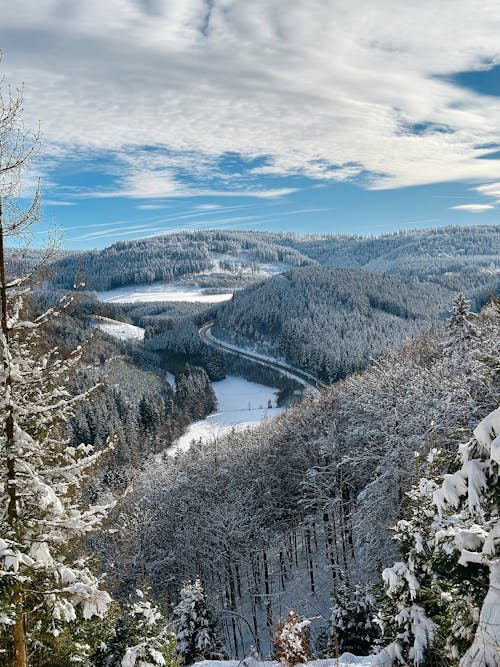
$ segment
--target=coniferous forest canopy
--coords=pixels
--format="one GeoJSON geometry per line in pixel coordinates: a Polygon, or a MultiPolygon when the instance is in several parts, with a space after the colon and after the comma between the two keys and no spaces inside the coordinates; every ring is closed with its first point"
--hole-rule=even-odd
{"type": "Polygon", "coordinates": [[[24,133],[21,94],[7,93],[0,100],[0,413],[0,664],[11,667],[177,667],[207,660],[233,665],[269,659],[288,666],[325,658],[328,665],[499,667],[500,663],[500,229],[493,225],[423,229],[373,237],[209,230],[118,242],[98,251],[28,250],[18,241],[39,221],[40,192],[24,210],[18,197],[37,141],[24,133]],[[222,386],[249,387],[265,389],[267,406],[223,405],[222,386]],[[202,437],[199,425],[222,413],[235,413],[227,426],[202,437]],[[264,413],[258,422],[237,417],[253,410],[264,413]],[[182,292],[186,301],[167,297],[182,292]]]}

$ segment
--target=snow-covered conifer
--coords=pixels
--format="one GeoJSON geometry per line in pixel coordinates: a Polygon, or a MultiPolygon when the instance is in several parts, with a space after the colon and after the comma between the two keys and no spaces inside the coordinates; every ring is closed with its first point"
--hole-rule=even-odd
{"type": "MultiPolygon", "coordinates": [[[[80,490],[90,470],[100,455],[84,444],[69,446],[66,439],[65,426],[79,397],[72,397],[66,388],[68,379],[80,359],[81,349],[63,359],[55,349],[47,349],[41,329],[49,317],[59,315],[56,308],[35,319],[27,317],[28,279],[7,277],[4,243],[5,236],[22,232],[36,219],[38,194],[28,212],[18,214],[15,197],[18,173],[27,158],[20,120],[21,98],[16,97],[6,100],[0,98],[0,292],[0,570],[0,633],[5,650],[2,662],[8,657],[16,667],[26,667],[29,654],[43,656],[51,637],[58,638],[71,623],[76,627],[89,619],[106,615],[111,598],[93,573],[90,560],[81,556],[76,545],[83,537],[100,526],[108,508],[103,506],[83,507],[80,490]]],[[[82,660],[86,649],[85,642],[75,641],[73,649],[65,647],[71,660],[82,660]]]]}
{"type": "Polygon", "coordinates": [[[376,609],[374,597],[370,592],[358,585],[351,589],[342,587],[335,592],[331,613],[330,630],[329,653],[342,653],[346,651],[361,655],[366,655],[378,635],[377,625],[373,621],[376,609]]]}
{"type": "Polygon", "coordinates": [[[189,664],[198,659],[215,657],[220,656],[220,647],[215,627],[207,608],[206,597],[201,581],[197,579],[193,582],[186,582],[180,590],[180,600],[173,610],[172,617],[172,623],[176,638],[176,654],[185,664],[189,664]]]}
{"type": "Polygon", "coordinates": [[[499,519],[500,407],[482,420],[468,441],[459,445],[459,463],[454,471],[422,480],[410,494],[413,510],[410,520],[398,522],[396,538],[400,543],[405,560],[383,571],[388,604],[380,616],[386,635],[394,640],[375,658],[376,667],[406,663],[420,666],[428,656],[460,662],[460,667],[500,667],[500,524],[499,519]]]}
{"type": "Polygon", "coordinates": [[[476,337],[477,333],[474,325],[474,321],[477,315],[471,311],[469,299],[468,301],[462,291],[453,299],[452,307],[452,311],[447,323],[447,327],[453,338],[447,342],[446,347],[449,348],[463,347],[468,345],[470,340],[476,337]]]}
{"type": "Polygon", "coordinates": [[[137,600],[130,604],[125,614],[129,617],[129,623],[133,628],[133,637],[134,645],[127,647],[121,662],[121,667],[174,667],[177,663],[173,657],[175,645],[175,635],[166,623],[162,614],[156,605],[147,598],[142,590],[138,589],[136,593],[137,600]]]}

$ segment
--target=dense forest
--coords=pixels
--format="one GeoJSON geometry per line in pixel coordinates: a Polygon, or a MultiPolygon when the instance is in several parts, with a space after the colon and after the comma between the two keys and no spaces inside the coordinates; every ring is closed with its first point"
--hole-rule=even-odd
{"type": "Polygon", "coordinates": [[[453,297],[453,292],[435,283],[416,283],[406,279],[355,269],[323,267],[309,267],[293,270],[235,294],[232,300],[217,309],[215,316],[218,336],[242,342],[244,346],[256,345],[298,367],[307,370],[327,382],[334,382],[365,366],[370,358],[378,356],[406,338],[427,330],[444,318],[453,297]]]}
{"type": "MultiPolygon", "coordinates": [[[[406,344],[404,348],[328,389],[318,398],[313,396],[268,425],[196,448],[160,467],[155,463],[145,469],[122,519],[127,525],[139,506],[148,519],[147,527],[136,523],[134,544],[142,546],[116,567],[120,585],[137,577],[143,562],[156,592],[175,600],[181,581],[199,576],[205,583],[211,603],[219,612],[232,653],[242,657],[255,638],[267,652],[270,631],[290,607],[314,618],[315,651],[321,656],[330,653],[333,626],[341,650],[367,651],[379,633],[372,621],[378,603],[370,589],[384,568],[398,558],[397,547],[388,528],[410,512],[407,493],[423,473],[425,458],[433,451],[441,451],[441,461],[433,473],[439,480],[456,470],[456,440],[467,436],[480,418],[499,405],[498,362],[499,305],[487,307],[476,320],[467,314],[450,319],[445,340],[429,335],[406,344]],[[230,608],[250,621],[252,632],[238,618],[222,612],[230,608]]],[[[434,651],[443,652],[447,640],[461,646],[463,628],[456,626],[454,638],[437,634],[434,651]]],[[[471,564],[471,576],[476,576],[475,619],[487,589],[487,580],[475,574],[471,564]]],[[[459,559],[451,546],[446,558],[459,559]]],[[[453,613],[453,607],[432,613],[453,613]]],[[[477,619],[467,631],[472,636],[477,619]]]]}
{"type": "Polygon", "coordinates": [[[405,231],[372,238],[342,235],[313,235],[299,236],[289,233],[218,231],[186,232],[139,240],[121,241],[103,250],[74,253],[65,253],[51,264],[52,281],[55,286],[71,288],[79,271],[83,276],[88,288],[99,291],[129,285],[196,277],[198,281],[217,284],[217,275],[224,276],[223,284],[232,284],[236,281],[259,279],[259,265],[276,264],[283,269],[314,264],[339,267],[353,267],[437,282],[455,291],[487,288],[499,268],[500,235],[497,226],[480,226],[476,227],[448,227],[432,230],[405,231]]]}
{"type": "MultiPolygon", "coordinates": [[[[21,300],[16,316],[44,325],[35,345],[21,335],[12,352],[29,365],[28,379],[12,379],[21,400],[40,401],[39,383],[50,388],[54,409],[63,411],[57,422],[58,441],[44,418],[34,426],[25,409],[18,414],[27,432],[49,444],[76,471],[92,465],[92,476],[79,487],[78,498],[94,507],[77,530],[79,547],[95,558],[92,573],[77,559],[71,571],[94,590],[105,581],[105,588],[87,607],[76,644],[60,631],[70,632],[80,599],[64,589],[53,616],[44,616],[26,583],[46,589],[68,559],[62,538],[23,536],[0,547],[26,562],[15,582],[25,593],[31,641],[41,666],[63,667],[72,655],[92,667],[115,666],[131,651],[156,651],[165,660],[231,655],[242,659],[251,650],[264,657],[282,649],[277,633],[289,616],[308,619],[308,649],[316,656],[377,653],[373,664],[388,667],[425,654],[438,665],[470,651],[484,657],[478,644],[494,630],[485,615],[492,595],[487,576],[496,516],[494,493],[498,472],[486,433],[498,434],[496,422],[471,438],[472,429],[498,405],[499,301],[495,301],[474,315],[465,296],[434,280],[424,281],[357,268],[302,266],[241,290],[229,303],[207,307],[197,304],[105,304],[78,284],[70,299],[46,283],[21,300]],[[245,343],[256,342],[335,383],[320,393],[310,394],[278,418],[252,430],[234,431],[171,456],[170,446],[189,424],[216,409],[211,382],[238,364],[199,339],[198,324],[216,319],[219,335],[236,335],[245,343]],[[145,343],[118,341],[94,328],[96,314],[144,325],[145,343]],[[158,628],[136,616],[163,618],[155,605],[167,600],[173,612],[158,628]],[[194,628],[201,617],[204,647],[191,644],[186,627],[194,628]],[[469,489],[474,491],[471,517],[459,507],[469,489]],[[106,616],[111,594],[117,602],[116,619],[106,616]],[[482,475],[477,486],[463,485],[473,470],[482,475]],[[63,372],[66,389],[61,391],[52,378],[63,372]],[[36,540],[25,557],[17,545],[36,540]],[[56,318],[44,316],[62,303],[66,304],[56,318]],[[75,405],[58,396],[83,396],[75,405]],[[56,345],[65,363],[51,358],[56,345]],[[105,531],[101,527],[105,508],[109,507],[105,531]],[[468,455],[460,464],[457,445],[468,455]],[[164,372],[175,368],[175,384],[164,372]],[[36,386],[23,396],[25,381],[36,386]],[[31,553],[42,559],[33,569],[31,553]],[[93,616],[109,619],[96,625],[93,616]],[[47,549],[59,556],[47,560],[47,549]]],[[[56,517],[53,501],[36,509],[36,489],[28,511],[56,517]]],[[[70,513],[75,494],[64,481],[56,482],[70,513]]],[[[2,610],[15,623],[7,586],[2,610]]],[[[49,481],[53,475],[49,457],[38,470],[49,481]]]]}

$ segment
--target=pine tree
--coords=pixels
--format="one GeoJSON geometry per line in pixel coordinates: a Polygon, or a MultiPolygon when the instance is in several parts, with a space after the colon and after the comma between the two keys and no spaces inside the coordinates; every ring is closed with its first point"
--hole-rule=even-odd
{"type": "Polygon", "coordinates": [[[189,664],[199,659],[220,657],[221,651],[214,623],[211,618],[207,608],[206,598],[201,581],[197,578],[194,583],[186,582],[180,590],[180,600],[173,610],[171,619],[177,642],[176,653],[185,664],[189,664]]]}
{"type": "Polygon", "coordinates": [[[453,338],[445,344],[445,348],[463,348],[469,345],[470,340],[476,337],[477,333],[474,325],[474,321],[477,316],[470,310],[470,303],[466,298],[463,292],[460,292],[453,301],[452,306],[452,311],[447,323],[447,327],[453,338]]]}
{"type": "MultiPolygon", "coordinates": [[[[377,667],[396,664],[424,664],[425,660],[460,661],[460,667],[499,667],[500,663],[500,507],[499,484],[500,450],[500,408],[488,415],[477,427],[468,442],[459,445],[459,463],[455,471],[439,475],[439,466],[410,493],[413,511],[410,519],[398,522],[396,536],[405,559],[383,572],[386,594],[380,619],[386,636],[393,640],[372,662],[377,667]]],[[[437,453],[441,471],[451,467],[445,457],[437,453]]],[[[432,464],[436,452],[431,453],[432,464]]]]}
{"type": "MultiPolygon", "coordinates": [[[[4,240],[6,236],[22,232],[36,219],[38,198],[36,193],[32,206],[22,214],[18,212],[15,195],[20,170],[26,163],[31,149],[26,149],[20,118],[23,99],[19,96],[0,100],[0,354],[0,631],[5,660],[12,661],[15,667],[27,667],[28,651],[33,655],[40,654],[72,624],[76,627],[89,619],[106,615],[110,602],[109,594],[99,588],[99,579],[93,574],[90,560],[79,553],[77,544],[86,534],[100,526],[108,508],[101,506],[84,508],[80,501],[80,492],[89,470],[100,456],[83,443],[73,448],[66,443],[65,428],[78,397],[71,397],[65,387],[68,377],[80,360],[81,349],[63,360],[56,351],[45,349],[41,328],[50,316],[58,314],[57,310],[50,310],[34,320],[27,319],[28,279],[7,278],[4,240]]],[[[75,640],[69,651],[72,661],[82,660],[88,646],[75,640]]]]}
{"type": "Polygon", "coordinates": [[[136,600],[130,604],[125,614],[128,618],[128,625],[131,629],[128,639],[134,641],[134,645],[127,647],[121,661],[121,667],[176,667],[177,663],[173,656],[175,647],[175,636],[156,605],[150,601],[143,591],[139,589],[136,592],[136,600]]]}
{"type": "MultiPolygon", "coordinates": [[[[377,620],[385,638],[392,641],[374,659],[373,664],[377,667],[391,667],[402,664],[421,665],[433,644],[438,627],[433,618],[439,610],[440,597],[434,579],[432,564],[434,549],[434,532],[436,528],[433,522],[436,512],[432,505],[432,496],[438,485],[434,480],[422,477],[408,495],[412,501],[410,518],[397,522],[394,531],[403,559],[383,571],[384,593],[380,601],[380,608],[377,620]]],[[[437,453],[434,449],[429,455],[427,463],[432,468],[437,453]]]]}
{"type": "Polygon", "coordinates": [[[329,653],[337,654],[347,651],[361,655],[367,654],[378,635],[377,627],[373,621],[376,610],[374,598],[372,594],[358,585],[351,589],[346,589],[342,586],[335,592],[334,603],[332,607],[330,623],[330,630],[329,653]]]}

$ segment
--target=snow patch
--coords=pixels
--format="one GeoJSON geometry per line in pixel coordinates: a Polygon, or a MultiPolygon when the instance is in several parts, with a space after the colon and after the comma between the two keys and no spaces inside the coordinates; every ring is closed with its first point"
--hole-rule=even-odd
{"type": "Polygon", "coordinates": [[[230,292],[211,294],[206,294],[206,288],[201,288],[197,286],[179,285],[168,283],[154,283],[121,287],[111,290],[97,292],[97,297],[100,301],[110,303],[168,302],[216,303],[226,301],[232,298],[234,293],[230,292]]]}
{"type": "MultiPolygon", "coordinates": [[[[344,653],[339,658],[321,659],[306,662],[306,667],[349,667],[353,665],[360,665],[364,667],[371,667],[373,656],[356,656],[351,653],[344,653]]],[[[191,667],[283,667],[281,663],[274,661],[259,661],[252,658],[247,658],[243,660],[229,660],[225,661],[207,660],[197,662],[191,667]]]]}
{"type": "Polygon", "coordinates": [[[140,327],[108,318],[102,317],[97,317],[96,319],[95,326],[109,335],[120,340],[137,340],[142,341],[144,338],[144,329],[140,327]]]}
{"type": "Polygon", "coordinates": [[[187,451],[193,441],[207,442],[222,436],[233,429],[240,430],[250,427],[256,427],[264,420],[272,419],[283,412],[283,408],[276,407],[276,397],[278,390],[234,376],[228,376],[224,380],[211,383],[218,401],[218,410],[203,420],[191,424],[184,435],[177,439],[173,446],[169,449],[169,453],[174,456],[177,451],[187,451]],[[273,407],[267,407],[270,400],[273,407]]]}

